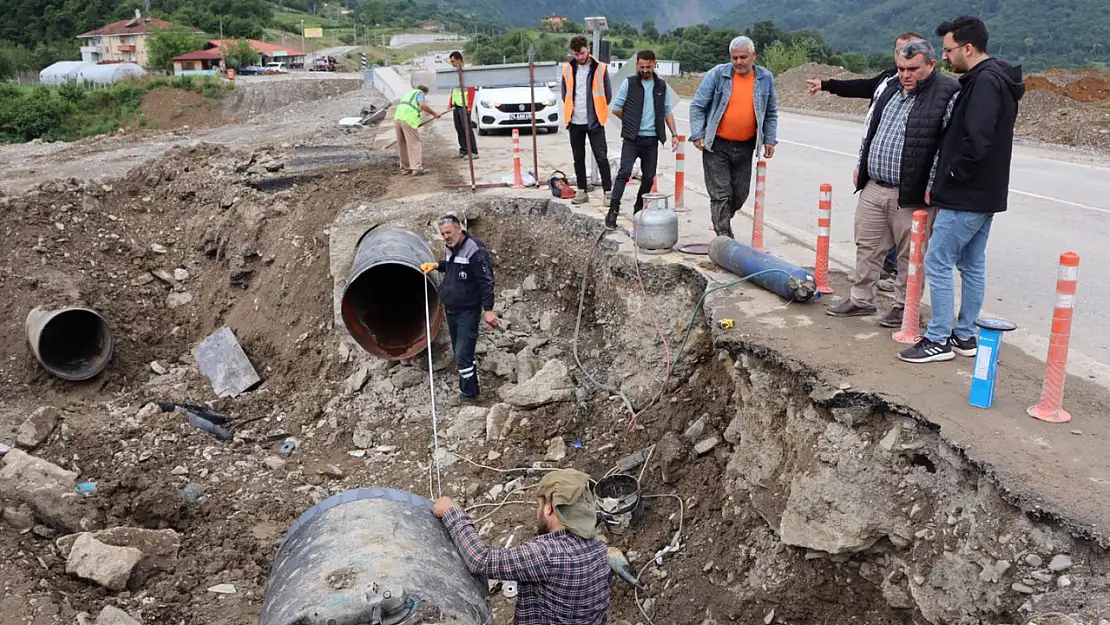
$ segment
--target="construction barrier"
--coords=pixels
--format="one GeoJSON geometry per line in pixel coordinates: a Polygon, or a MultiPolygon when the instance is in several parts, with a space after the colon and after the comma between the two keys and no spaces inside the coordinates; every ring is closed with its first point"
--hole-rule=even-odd
{"type": "Polygon", "coordinates": [[[1048,352],[1046,362],[1046,372],[1043,384],[1040,402],[1026,410],[1029,415],[1040,420],[1052,423],[1065,423],[1071,420],[1071,415],[1062,408],[1062,396],[1066,378],[1066,367],[1077,284],[1079,256],[1071,251],[1060,255],[1056,290],[1057,294],[1057,302],[1054,311],[1048,352]]]}
{"type": "Polygon", "coordinates": [[[817,291],[823,294],[833,293],[834,289],[828,284],[828,276],[830,245],[831,219],[831,196],[832,188],[831,184],[826,183],[821,185],[818,213],[818,225],[817,252],[815,268],[815,276],[817,291]]]}
{"type": "Polygon", "coordinates": [[[519,135],[519,130],[514,128],[512,131],[512,151],[513,155],[514,189],[521,189],[525,188],[522,178],[520,154],[519,135]]]}
{"type": "Polygon", "coordinates": [[[753,223],[751,245],[755,250],[764,251],[763,233],[764,229],[764,210],[766,178],[766,170],[767,164],[765,160],[761,159],[757,162],[756,173],[756,178],[755,197],[753,209],[753,223]]]}
{"type": "Polygon", "coordinates": [[[686,137],[682,135],[677,135],[677,147],[675,159],[675,184],[674,201],[676,210],[684,208],[684,182],[686,137]]]}
{"type": "Polygon", "coordinates": [[[910,249],[904,310],[901,329],[892,335],[893,340],[900,343],[909,344],[916,343],[920,336],[920,306],[924,283],[924,248],[926,244],[926,234],[928,227],[928,212],[924,210],[914,210],[912,218],[910,249]]]}

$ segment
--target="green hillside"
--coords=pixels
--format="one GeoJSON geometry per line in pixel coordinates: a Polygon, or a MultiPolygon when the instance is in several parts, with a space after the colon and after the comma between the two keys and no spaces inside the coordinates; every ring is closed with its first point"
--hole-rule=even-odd
{"type": "Polygon", "coordinates": [[[869,52],[885,51],[898,33],[913,29],[931,37],[939,21],[965,14],[979,15],[987,22],[991,35],[991,53],[1025,65],[1027,69],[1038,69],[1048,66],[1075,66],[1110,63],[1110,7],[1106,0],[928,0],[924,2],[908,0],[747,0],[715,20],[714,25],[744,29],[756,21],[769,20],[786,30],[811,29],[821,32],[828,43],[838,50],[869,52]]]}
{"type": "Polygon", "coordinates": [[[443,3],[460,12],[502,21],[513,26],[531,27],[537,24],[542,17],[553,14],[566,16],[579,24],[587,16],[604,15],[611,21],[623,21],[638,26],[645,21],[653,21],[658,28],[664,29],[709,22],[743,0],[530,0],[524,3],[517,0],[444,0],[443,3]]]}

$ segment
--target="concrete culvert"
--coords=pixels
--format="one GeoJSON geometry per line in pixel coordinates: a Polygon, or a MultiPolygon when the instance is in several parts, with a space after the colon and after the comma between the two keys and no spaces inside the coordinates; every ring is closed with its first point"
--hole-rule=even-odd
{"type": "Polygon", "coordinates": [[[339,493],[310,508],[291,526],[278,552],[266,586],[259,625],[285,625],[379,623],[383,625],[413,625],[421,623],[484,625],[494,622],[486,598],[486,583],[469,574],[442,522],[433,516],[430,501],[406,492],[388,489],[366,488],[339,493]]]}
{"type": "Polygon", "coordinates": [[[443,316],[437,290],[440,279],[436,271],[425,277],[420,270],[420,264],[436,260],[424,239],[406,230],[398,228],[377,228],[365,234],[359,243],[353,266],[342,297],[342,318],[352,337],[368,352],[386,360],[401,360],[413,357],[424,349],[427,343],[425,298],[430,309],[433,337],[443,316]]]}
{"type": "Polygon", "coordinates": [[[90,379],[105,369],[113,354],[113,337],[105,319],[97,312],[91,309],[78,307],[49,310],[37,307],[28,314],[26,322],[27,335],[31,350],[39,362],[52,374],[65,380],[78,381],[90,379]]]}

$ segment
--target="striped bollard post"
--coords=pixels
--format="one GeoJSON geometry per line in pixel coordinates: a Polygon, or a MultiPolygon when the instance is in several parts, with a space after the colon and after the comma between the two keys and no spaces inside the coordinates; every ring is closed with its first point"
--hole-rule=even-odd
{"type": "Polygon", "coordinates": [[[826,294],[834,293],[834,289],[828,284],[828,276],[830,245],[831,219],[831,211],[832,205],[831,198],[832,188],[831,184],[826,183],[821,185],[818,213],[818,227],[817,250],[815,273],[816,287],[819,293],[826,294]]]}
{"type": "Polygon", "coordinates": [[[1052,423],[1065,423],[1071,420],[1071,415],[1062,408],[1062,398],[1066,377],[1066,368],[1077,283],[1079,256],[1071,251],[1060,255],[1056,290],[1057,294],[1057,302],[1054,311],[1048,352],[1046,362],[1046,371],[1039,403],[1027,409],[1027,414],[1037,419],[1052,423]]]}
{"type": "Polygon", "coordinates": [[[513,189],[521,189],[525,188],[522,178],[521,167],[519,137],[519,130],[514,128],[512,131],[512,144],[514,181],[513,189]]]}
{"type": "Polygon", "coordinates": [[[751,242],[751,246],[758,251],[765,251],[763,235],[764,233],[764,211],[765,195],[766,173],[767,164],[765,160],[761,159],[757,162],[756,171],[756,177],[755,198],[753,208],[753,222],[751,242]]]}
{"type": "Polygon", "coordinates": [[[653,179],[651,188],[650,193],[655,194],[659,192],[658,187],[658,181],[659,175],[658,177],[658,173],[653,179]]]}
{"type": "Polygon", "coordinates": [[[684,182],[685,160],[685,149],[686,137],[682,135],[677,135],[677,147],[675,159],[675,181],[674,202],[676,210],[684,208],[684,182]]]}
{"type": "Polygon", "coordinates": [[[909,344],[916,343],[920,336],[920,306],[923,288],[923,261],[928,219],[928,212],[924,210],[915,210],[912,215],[911,239],[906,291],[902,324],[901,329],[892,335],[893,340],[900,343],[909,344]]]}

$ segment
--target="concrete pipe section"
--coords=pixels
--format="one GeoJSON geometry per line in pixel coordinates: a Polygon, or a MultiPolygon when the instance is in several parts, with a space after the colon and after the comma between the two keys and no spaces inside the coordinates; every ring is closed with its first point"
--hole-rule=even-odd
{"type": "Polygon", "coordinates": [[[310,508],[291,526],[278,552],[265,589],[259,625],[413,625],[420,623],[488,625],[494,621],[486,599],[487,584],[469,574],[442,522],[432,515],[430,501],[406,492],[388,489],[366,488],[339,493],[310,508]]]}
{"type": "Polygon", "coordinates": [[[424,262],[437,262],[424,239],[405,229],[383,227],[368,231],[359,242],[354,261],[341,301],[342,318],[350,334],[366,351],[381,358],[394,361],[411,358],[426,347],[425,280],[431,314],[432,337],[443,319],[437,289],[441,279],[437,272],[424,276],[418,267],[424,262]]]}
{"type": "Polygon", "coordinates": [[[26,328],[30,348],[37,360],[52,374],[68,381],[83,381],[98,375],[107,365],[113,354],[113,337],[105,319],[97,312],[91,309],[78,307],[49,310],[37,307],[27,315],[26,328]]]}

